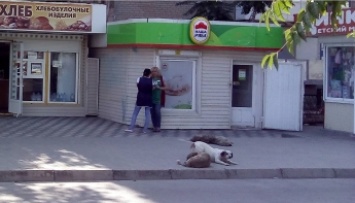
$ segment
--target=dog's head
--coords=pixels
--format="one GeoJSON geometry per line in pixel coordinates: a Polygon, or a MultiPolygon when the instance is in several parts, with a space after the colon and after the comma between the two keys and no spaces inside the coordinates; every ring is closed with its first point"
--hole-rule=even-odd
{"type": "Polygon", "coordinates": [[[233,153],[229,150],[223,150],[220,155],[220,156],[224,158],[229,159],[233,158],[233,153]]]}

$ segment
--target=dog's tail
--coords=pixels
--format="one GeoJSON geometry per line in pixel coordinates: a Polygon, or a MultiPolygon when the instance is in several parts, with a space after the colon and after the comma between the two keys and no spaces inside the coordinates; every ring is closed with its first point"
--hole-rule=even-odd
{"type": "Polygon", "coordinates": [[[195,147],[195,142],[189,140],[181,139],[182,138],[178,139],[180,141],[187,142],[191,144],[190,147],[191,149],[195,147]]]}
{"type": "Polygon", "coordinates": [[[190,143],[194,143],[192,141],[180,138],[177,140],[190,143]]]}

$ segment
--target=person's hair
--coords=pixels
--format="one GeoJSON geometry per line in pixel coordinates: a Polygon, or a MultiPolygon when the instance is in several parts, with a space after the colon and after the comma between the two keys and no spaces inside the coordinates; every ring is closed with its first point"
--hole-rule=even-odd
{"type": "Polygon", "coordinates": [[[156,67],[152,67],[151,70],[152,72],[155,71],[157,72],[157,76],[161,77],[159,76],[161,76],[160,69],[159,68],[155,66],[156,67]]]}
{"type": "Polygon", "coordinates": [[[145,70],[144,68],[143,76],[146,76],[147,77],[151,74],[151,70],[147,68],[145,70]]]}

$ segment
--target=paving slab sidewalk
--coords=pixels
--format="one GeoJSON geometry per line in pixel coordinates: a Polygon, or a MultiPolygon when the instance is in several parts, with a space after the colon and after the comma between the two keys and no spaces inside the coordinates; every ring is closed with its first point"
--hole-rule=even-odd
{"type": "MultiPolygon", "coordinates": [[[[6,137],[0,138],[0,182],[15,181],[81,181],[157,179],[216,179],[239,178],[355,178],[355,138],[340,133],[339,137],[319,134],[312,136],[316,132],[321,132],[313,128],[300,133],[273,131],[280,136],[264,137],[228,137],[235,144],[231,147],[214,146],[232,150],[236,156],[232,159],[239,164],[235,166],[224,166],[213,164],[211,168],[205,169],[193,169],[185,168],[176,164],[177,159],[183,160],[189,150],[189,143],[178,140],[182,138],[188,139],[188,136],[164,136],[156,134],[143,135],[129,134],[113,137],[6,137]]],[[[333,136],[336,132],[330,132],[333,136]]]]}

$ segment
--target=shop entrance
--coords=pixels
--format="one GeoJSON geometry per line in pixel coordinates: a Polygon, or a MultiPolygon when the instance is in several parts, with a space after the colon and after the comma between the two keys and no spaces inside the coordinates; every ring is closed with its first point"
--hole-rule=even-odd
{"type": "Polygon", "coordinates": [[[0,42],[0,113],[8,113],[9,101],[9,77],[10,57],[10,43],[2,42],[0,42]]]}
{"type": "Polygon", "coordinates": [[[254,69],[253,65],[233,65],[232,91],[232,121],[234,126],[243,127],[255,127],[255,117],[253,113],[253,73],[254,69]]]}
{"type": "Polygon", "coordinates": [[[18,117],[22,112],[22,100],[23,78],[23,65],[24,67],[23,58],[23,43],[19,42],[8,42],[0,42],[0,113],[11,113],[18,117]]]}

